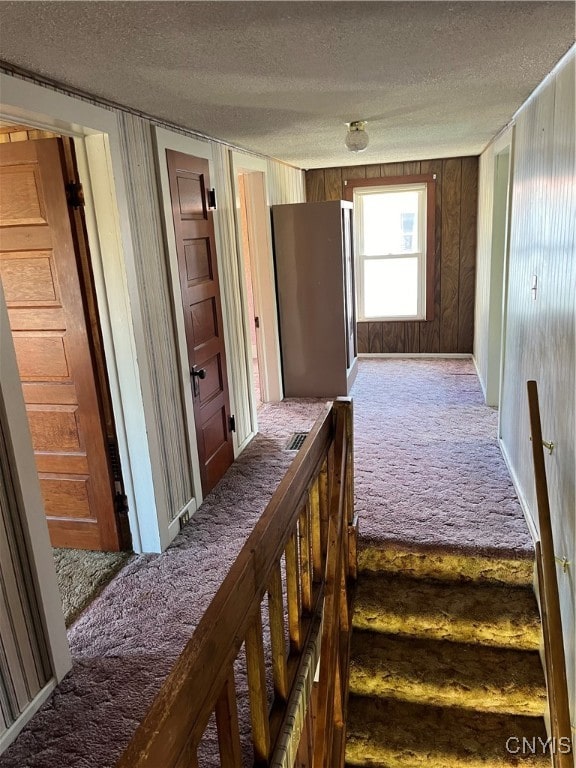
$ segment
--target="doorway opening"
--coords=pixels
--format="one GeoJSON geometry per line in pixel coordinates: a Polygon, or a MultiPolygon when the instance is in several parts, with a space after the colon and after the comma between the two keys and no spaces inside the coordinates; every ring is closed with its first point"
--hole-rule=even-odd
{"type": "Polygon", "coordinates": [[[239,257],[239,272],[241,277],[244,320],[245,356],[248,378],[251,384],[250,396],[253,428],[257,431],[257,409],[260,404],[281,401],[283,396],[275,274],[272,250],[271,222],[267,188],[267,169],[266,162],[257,158],[248,158],[240,153],[232,152],[232,163],[236,209],[236,229],[239,257]]]}
{"type": "Polygon", "coordinates": [[[67,137],[26,125],[0,122],[0,173],[3,181],[0,208],[0,277],[5,295],[36,464],[60,585],[65,615],[71,620],[126,559],[131,542],[120,462],[83,208],[83,198],[73,141],[67,137]]]}
{"type": "Polygon", "coordinates": [[[247,174],[239,174],[238,179],[239,209],[238,207],[241,238],[241,255],[246,291],[246,309],[250,336],[249,343],[249,358],[252,368],[252,380],[256,410],[262,404],[263,388],[261,380],[261,365],[259,361],[259,339],[260,319],[257,307],[255,303],[253,274],[254,270],[253,262],[255,257],[253,240],[254,232],[251,233],[249,204],[247,197],[247,174]]]}
{"type": "Polygon", "coordinates": [[[490,293],[488,357],[486,381],[486,405],[499,407],[502,370],[504,357],[505,315],[506,276],[509,209],[510,167],[510,145],[494,157],[493,207],[490,280],[490,293]]]}

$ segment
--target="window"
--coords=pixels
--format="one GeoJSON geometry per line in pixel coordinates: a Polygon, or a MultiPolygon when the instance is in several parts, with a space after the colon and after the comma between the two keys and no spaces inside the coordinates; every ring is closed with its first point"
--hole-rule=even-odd
{"type": "Polygon", "coordinates": [[[356,255],[358,319],[368,321],[419,320],[432,319],[434,300],[433,286],[434,266],[434,177],[396,177],[389,179],[354,180],[348,183],[352,188],[346,194],[354,200],[354,214],[356,255]]]}

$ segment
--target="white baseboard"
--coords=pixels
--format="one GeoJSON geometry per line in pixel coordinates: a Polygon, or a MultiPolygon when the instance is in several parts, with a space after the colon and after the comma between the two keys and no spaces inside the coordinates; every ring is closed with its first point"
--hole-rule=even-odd
{"type": "Polygon", "coordinates": [[[194,515],[198,508],[196,497],[192,497],[180,510],[174,519],[170,522],[168,527],[169,541],[170,542],[177,536],[181,529],[180,524],[180,518],[187,512],[190,518],[194,515]]]}
{"type": "Polygon", "coordinates": [[[487,398],[486,395],[486,390],[485,383],[482,378],[480,372],[477,361],[473,354],[472,358],[474,366],[476,371],[477,377],[481,387],[485,403],[487,398]]]}
{"type": "Polygon", "coordinates": [[[0,756],[16,738],[26,725],[32,718],[52,693],[57,685],[56,681],[53,677],[45,685],[19,716],[0,737],[0,756]]]}
{"type": "Polygon", "coordinates": [[[406,358],[410,359],[415,358],[426,359],[430,358],[449,359],[468,359],[472,358],[472,354],[466,353],[359,353],[358,358],[406,358]]]}
{"type": "Polygon", "coordinates": [[[536,526],[525,497],[520,487],[517,476],[513,467],[505,446],[501,438],[499,436],[498,440],[501,452],[509,472],[510,476],[521,506],[531,536],[534,543],[539,540],[539,535],[536,526]]]}

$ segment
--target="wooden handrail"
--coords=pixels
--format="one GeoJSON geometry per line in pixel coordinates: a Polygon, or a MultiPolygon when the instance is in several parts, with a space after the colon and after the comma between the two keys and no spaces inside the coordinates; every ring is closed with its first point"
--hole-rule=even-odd
{"type": "MultiPolygon", "coordinates": [[[[343,766],[343,716],[345,710],[349,648],[349,577],[355,573],[354,521],[349,483],[352,476],[352,402],[347,398],[339,398],[321,414],[224,580],[118,764],[117,768],[180,768],[197,765],[197,749],[212,713],[216,715],[221,765],[235,768],[242,765],[234,663],[244,643],[255,765],[269,766],[280,732],[286,729],[286,713],[296,694],[293,689],[307,649],[323,618],[320,658],[319,710],[325,731],[334,734],[334,744],[324,744],[320,763],[315,756],[314,768],[343,766]],[[261,604],[267,593],[274,696],[272,708],[268,708],[261,604]],[[336,673],[340,684],[336,692],[327,680],[336,673]],[[283,606],[286,595],[287,617],[283,606]]],[[[316,744],[318,740],[313,732],[307,738],[316,744]]]]}
{"type": "Polygon", "coordinates": [[[572,744],[569,704],[561,617],[553,538],[543,444],[537,383],[531,379],[527,384],[538,515],[539,521],[540,541],[536,543],[536,553],[544,638],[545,664],[549,695],[550,715],[553,741],[552,750],[553,761],[555,768],[573,768],[573,749],[567,750],[567,746],[572,744]]]}

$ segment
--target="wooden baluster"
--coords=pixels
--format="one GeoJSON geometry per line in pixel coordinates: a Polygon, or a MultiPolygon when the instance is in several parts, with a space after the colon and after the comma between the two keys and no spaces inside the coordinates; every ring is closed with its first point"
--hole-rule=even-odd
{"type": "Polygon", "coordinates": [[[268,588],[268,596],[273,672],[275,695],[283,701],[288,699],[288,675],[286,655],[285,629],[284,620],[284,609],[281,568],[279,562],[272,573],[268,588]]]}
{"type": "Polygon", "coordinates": [[[346,514],[345,521],[347,525],[353,524],[354,518],[354,468],[353,425],[353,406],[351,398],[339,397],[336,402],[335,407],[342,409],[346,439],[346,474],[345,478],[346,498],[346,514]]]}
{"type": "Polygon", "coordinates": [[[334,701],[333,727],[331,764],[335,766],[344,765],[340,762],[344,754],[345,729],[344,708],[345,691],[343,689],[340,662],[340,658],[338,658],[335,670],[334,701]]]}
{"type": "Polygon", "coordinates": [[[301,600],[300,583],[300,569],[299,565],[297,531],[295,530],[291,535],[287,543],[285,553],[289,627],[291,646],[298,651],[302,650],[301,600]]]}
{"type": "Polygon", "coordinates": [[[323,465],[318,478],[319,488],[319,501],[320,521],[321,543],[322,560],[323,566],[322,570],[324,570],[326,560],[328,531],[329,505],[329,489],[328,466],[328,458],[323,465]]]}
{"type": "Polygon", "coordinates": [[[248,629],[245,640],[245,644],[250,705],[255,765],[267,766],[270,756],[270,735],[266,687],[265,664],[261,615],[259,610],[254,620],[248,629]]]}
{"type": "Polygon", "coordinates": [[[217,700],[215,709],[221,764],[222,768],[239,768],[242,764],[242,758],[240,736],[239,732],[236,693],[233,667],[231,666],[229,675],[217,700]]]}
{"type": "Polygon", "coordinates": [[[342,565],[339,577],[340,586],[339,593],[339,603],[340,625],[342,632],[351,632],[349,607],[348,586],[345,553],[346,549],[345,544],[347,540],[347,531],[343,528],[342,543],[342,557],[341,561],[342,565]]]}
{"type": "Polygon", "coordinates": [[[322,545],[321,540],[320,505],[320,491],[319,487],[320,483],[319,477],[316,477],[309,493],[308,505],[310,509],[312,550],[313,576],[315,582],[321,581],[323,574],[322,545]]]}
{"type": "Polygon", "coordinates": [[[353,416],[353,406],[351,398],[339,397],[336,402],[338,407],[342,408],[346,440],[346,475],[345,479],[346,499],[345,521],[348,528],[348,533],[345,544],[346,549],[345,560],[348,576],[356,581],[357,575],[357,533],[358,519],[355,513],[354,504],[354,479],[353,416]]]}
{"type": "Polygon", "coordinates": [[[307,503],[300,513],[298,526],[300,542],[300,559],[302,608],[305,613],[310,614],[312,610],[312,569],[310,523],[310,508],[307,503]]]}
{"type": "Polygon", "coordinates": [[[329,516],[324,611],[319,685],[317,727],[315,737],[314,768],[340,768],[339,755],[335,764],[333,751],[335,716],[339,715],[337,706],[340,659],[340,599],[343,544],[342,537],[347,527],[345,517],[346,439],[344,417],[344,406],[337,407],[336,402],[334,407],[335,431],[333,456],[329,464],[330,482],[329,516]]]}

